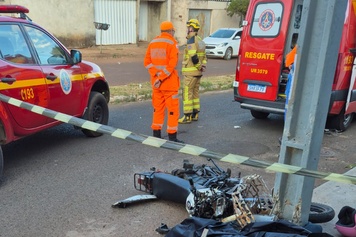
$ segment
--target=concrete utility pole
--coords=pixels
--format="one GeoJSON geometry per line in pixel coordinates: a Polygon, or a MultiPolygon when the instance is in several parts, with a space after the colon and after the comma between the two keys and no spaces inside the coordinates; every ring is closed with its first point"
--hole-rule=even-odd
{"type": "MultiPolygon", "coordinates": [[[[312,170],[317,170],[323,136],[331,93],[332,83],[335,71],[343,23],[344,22],[347,0],[303,0],[302,21],[298,42],[296,68],[291,92],[291,96],[288,106],[287,113],[283,135],[279,162],[305,168],[312,170]]],[[[278,201],[275,212],[280,218],[290,220],[299,225],[307,225],[315,179],[313,178],[289,174],[277,173],[275,182],[274,195],[275,200],[278,201]]]]}

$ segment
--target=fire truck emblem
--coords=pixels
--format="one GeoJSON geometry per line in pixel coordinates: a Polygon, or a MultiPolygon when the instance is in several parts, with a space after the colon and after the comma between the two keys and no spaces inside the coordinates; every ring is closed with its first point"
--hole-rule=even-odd
{"type": "Polygon", "coordinates": [[[71,91],[72,87],[72,82],[70,76],[67,71],[66,72],[63,68],[60,72],[60,83],[62,90],[64,93],[64,94],[68,95],[71,91]]]}
{"type": "Polygon", "coordinates": [[[266,31],[267,31],[272,28],[273,25],[275,21],[275,15],[273,11],[269,9],[268,9],[264,11],[263,11],[259,19],[259,26],[261,30],[266,31]]]}

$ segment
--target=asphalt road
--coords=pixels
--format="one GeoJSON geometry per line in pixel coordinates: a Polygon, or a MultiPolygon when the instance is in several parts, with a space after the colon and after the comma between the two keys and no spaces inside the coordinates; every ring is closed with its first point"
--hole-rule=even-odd
{"type": "MultiPolygon", "coordinates": [[[[122,62],[121,63],[119,59],[115,60],[111,60],[111,62],[102,62],[100,61],[96,62],[102,69],[108,82],[110,86],[126,85],[130,83],[139,83],[149,81],[149,76],[147,72],[143,65],[143,60],[136,60],[129,62],[122,62]]],[[[236,58],[227,61],[227,60],[208,58],[208,64],[207,69],[204,73],[204,76],[207,77],[221,75],[231,75],[235,74],[237,61],[236,58]]],[[[179,61],[177,69],[179,73],[181,70],[181,61],[179,61]]]]}
{"type": "MultiPolygon", "coordinates": [[[[136,142],[118,139],[106,135],[94,139],[87,138],[78,130],[74,130],[72,126],[65,124],[9,144],[3,147],[5,162],[4,174],[5,180],[0,187],[0,236],[13,237],[25,236],[50,237],[143,236],[160,236],[154,231],[162,222],[172,227],[187,217],[184,206],[166,201],[147,202],[124,209],[115,209],[110,206],[115,202],[142,193],[134,189],[133,176],[135,172],[149,171],[152,166],[164,171],[182,168],[183,160],[187,159],[196,164],[210,164],[205,158],[186,155],[175,151],[146,146],[136,142]]],[[[201,98],[202,110],[198,121],[188,125],[180,125],[178,137],[187,143],[203,147],[223,154],[232,153],[270,162],[278,162],[279,147],[278,140],[283,130],[283,116],[272,116],[265,120],[252,119],[249,111],[241,110],[236,102],[232,102],[232,91],[203,94],[201,98]]],[[[151,135],[151,101],[111,105],[109,125],[141,134],[151,135]]],[[[356,151],[353,143],[356,126],[352,125],[350,129],[341,134],[336,133],[326,134],[323,143],[323,150],[320,162],[323,171],[334,171],[340,163],[344,166],[346,158],[352,157],[356,151]]],[[[250,167],[217,162],[223,168],[232,168],[232,176],[237,176],[240,171],[242,175],[259,174],[266,180],[268,187],[272,188],[274,181],[274,174],[250,167]]]]}

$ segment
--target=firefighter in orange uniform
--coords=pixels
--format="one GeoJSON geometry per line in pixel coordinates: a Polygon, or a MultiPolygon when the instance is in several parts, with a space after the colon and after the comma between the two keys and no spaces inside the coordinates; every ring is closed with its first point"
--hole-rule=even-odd
{"type": "Polygon", "coordinates": [[[178,62],[179,52],[177,41],[174,38],[175,29],[172,23],[168,21],[163,21],[160,26],[161,34],[151,41],[147,49],[144,61],[144,65],[150,75],[153,93],[152,92],[153,118],[151,127],[153,130],[153,136],[156,137],[161,138],[161,130],[164,122],[166,110],[168,115],[167,124],[167,132],[170,141],[179,142],[183,142],[177,139],[177,135],[179,114],[179,99],[178,92],[180,85],[180,81],[176,67],[178,62]]]}
{"type": "Polygon", "coordinates": [[[182,73],[184,77],[183,98],[183,106],[184,116],[177,121],[183,124],[191,123],[191,121],[198,121],[198,114],[200,111],[200,102],[199,93],[200,81],[202,76],[202,72],[206,69],[207,60],[205,52],[205,44],[197,34],[200,28],[200,22],[196,19],[190,19],[187,23],[187,43],[186,47],[184,51],[184,55],[182,64],[182,73]]]}
{"type": "Polygon", "coordinates": [[[286,118],[287,109],[289,100],[290,98],[290,94],[294,73],[295,68],[294,67],[294,63],[295,57],[297,53],[297,45],[295,44],[292,50],[286,55],[285,66],[285,67],[289,68],[290,71],[288,75],[288,80],[286,86],[285,92],[286,96],[285,110],[285,114],[284,117],[286,118]]]}

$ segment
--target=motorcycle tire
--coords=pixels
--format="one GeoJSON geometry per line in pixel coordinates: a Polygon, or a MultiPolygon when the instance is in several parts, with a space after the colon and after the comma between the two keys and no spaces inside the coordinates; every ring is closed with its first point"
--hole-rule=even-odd
{"type": "Polygon", "coordinates": [[[310,208],[309,221],[312,223],[325,223],[331,221],[335,216],[335,212],[333,208],[327,205],[319,203],[312,202],[310,208]]]}

